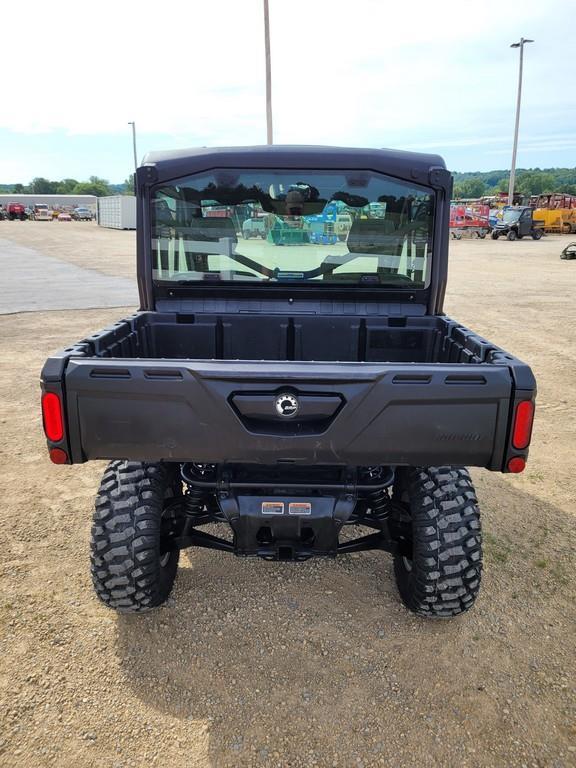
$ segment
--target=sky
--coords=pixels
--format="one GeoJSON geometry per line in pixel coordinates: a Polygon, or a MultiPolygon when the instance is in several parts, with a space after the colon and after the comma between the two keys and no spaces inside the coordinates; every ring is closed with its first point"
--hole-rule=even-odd
{"type": "MultiPolygon", "coordinates": [[[[522,36],[536,40],[525,47],[523,95],[517,167],[576,166],[576,66],[573,55],[576,36],[576,0],[434,0],[270,0],[274,142],[280,144],[322,144],[407,149],[441,154],[452,171],[503,169],[510,165],[518,72],[518,50],[508,47],[522,36]]],[[[139,161],[148,150],[194,147],[262,144],[266,142],[264,49],[262,0],[172,0],[162,3],[145,0],[100,0],[74,7],[51,8],[44,0],[27,0],[26,4],[5,3],[0,30],[3,78],[0,99],[0,183],[27,183],[34,177],[85,179],[94,174],[118,184],[134,170],[130,121],[136,121],[139,161]]]]}

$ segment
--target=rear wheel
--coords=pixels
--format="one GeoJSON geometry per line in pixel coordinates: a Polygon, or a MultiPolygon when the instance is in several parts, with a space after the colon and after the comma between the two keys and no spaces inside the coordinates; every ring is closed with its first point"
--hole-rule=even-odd
{"type": "Polygon", "coordinates": [[[457,616],[471,608],[479,592],[482,564],[480,514],[473,485],[467,470],[463,468],[442,467],[408,469],[401,477],[397,494],[404,503],[404,512],[397,512],[396,521],[399,529],[409,530],[411,537],[411,557],[395,555],[394,564],[396,581],[403,602],[413,612],[426,617],[445,618],[457,616]]]}
{"type": "Polygon", "coordinates": [[[497,240],[499,237],[499,233],[495,232],[492,232],[491,237],[493,240],[497,240]]]}
{"type": "Polygon", "coordinates": [[[509,231],[507,235],[507,239],[510,241],[513,241],[517,239],[517,235],[516,231],[512,229],[512,230],[509,231]]]}
{"type": "Polygon", "coordinates": [[[540,230],[535,230],[532,235],[532,236],[534,240],[538,240],[541,239],[542,235],[542,231],[540,230]]]}
{"type": "Polygon", "coordinates": [[[98,596],[107,606],[122,612],[144,612],[162,604],[169,597],[177,572],[179,551],[164,551],[161,532],[162,520],[172,499],[180,494],[182,486],[176,469],[169,465],[122,461],[113,461],[108,466],[104,474],[96,501],[91,540],[91,568],[93,584],[98,596]]]}

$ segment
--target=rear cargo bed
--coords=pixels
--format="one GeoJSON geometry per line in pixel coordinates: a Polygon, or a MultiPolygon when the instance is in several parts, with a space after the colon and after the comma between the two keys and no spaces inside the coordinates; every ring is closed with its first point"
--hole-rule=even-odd
{"type": "Polygon", "coordinates": [[[501,352],[497,347],[448,318],[428,316],[396,316],[365,318],[350,316],[319,315],[297,316],[250,314],[201,314],[141,312],[84,340],[71,351],[81,345],[83,355],[94,357],[201,360],[237,360],[434,363],[441,362],[486,363],[491,352],[501,352]]]}
{"type": "Polygon", "coordinates": [[[129,458],[135,460],[215,463],[239,462],[346,465],[362,466],[376,463],[413,466],[447,464],[480,466],[501,470],[508,451],[512,405],[520,398],[533,397],[534,379],[526,365],[446,317],[434,317],[268,316],[235,314],[233,324],[227,314],[182,314],[141,312],[47,360],[43,373],[44,389],[58,392],[64,398],[67,420],[66,450],[73,462],[107,458],[129,458]],[[300,410],[294,419],[282,419],[275,409],[276,397],[286,392],[296,394],[300,410]]]}

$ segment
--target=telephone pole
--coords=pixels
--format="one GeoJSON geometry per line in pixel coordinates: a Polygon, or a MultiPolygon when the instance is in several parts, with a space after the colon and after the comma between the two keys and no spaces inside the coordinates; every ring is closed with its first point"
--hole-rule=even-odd
{"type": "Polygon", "coordinates": [[[269,14],[269,5],[268,0],[264,0],[264,21],[265,43],[266,82],[266,113],[267,135],[267,144],[272,146],[273,142],[272,106],[271,85],[271,66],[270,43],[269,14]]]}
{"type": "Polygon", "coordinates": [[[508,199],[508,205],[513,206],[513,200],[515,180],[516,162],[520,115],[523,67],[523,48],[525,44],[534,42],[534,40],[526,39],[522,37],[519,42],[512,44],[510,48],[520,48],[519,74],[516,113],[514,137],[511,170],[509,182],[508,199]]]}
{"type": "Polygon", "coordinates": [[[136,138],[136,124],[132,120],[127,123],[132,126],[133,149],[134,165],[134,171],[135,175],[138,165],[137,155],[136,138]]]}

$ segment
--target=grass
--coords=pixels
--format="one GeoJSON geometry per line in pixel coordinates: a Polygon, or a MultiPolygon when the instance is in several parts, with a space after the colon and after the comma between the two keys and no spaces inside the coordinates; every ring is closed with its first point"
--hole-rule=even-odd
{"type": "Polygon", "coordinates": [[[497,537],[493,534],[485,532],[483,535],[483,543],[485,553],[488,559],[500,563],[507,563],[509,555],[512,550],[512,544],[506,539],[497,537]]]}

